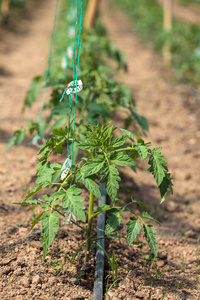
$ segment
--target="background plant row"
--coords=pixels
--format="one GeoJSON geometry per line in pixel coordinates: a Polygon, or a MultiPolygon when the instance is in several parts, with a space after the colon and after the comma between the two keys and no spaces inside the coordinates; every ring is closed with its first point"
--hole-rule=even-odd
{"type": "MultiPolygon", "coordinates": [[[[138,114],[135,107],[134,99],[128,87],[121,83],[115,80],[114,76],[120,68],[126,71],[127,67],[123,56],[116,46],[107,39],[105,29],[98,20],[92,30],[84,30],[80,64],[79,77],[83,82],[83,89],[79,95],[78,93],[77,112],[78,117],[76,124],[77,133],[80,137],[84,129],[83,124],[96,124],[100,116],[104,122],[110,120],[113,113],[120,110],[125,112],[124,127],[127,128],[132,124],[138,138],[142,132],[148,130],[148,125],[146,119],[138,114]],[[113,60],[114,65],[110,63],[113,60]]],[[[69,82],[73,81],[73,71],[72,60],[68,59],[68,67],[65,71],[61,66],[61,62],[66,53],[66,49],[71,46],[73,50],[73,43],[68,36],[67,29],[69,20],[67,12],[69,8],[64,0],[54,40],[54,48],[49,78],[46,86],[53,88],[50,99],[46,100],[44,110],[48,111],[46,119],[37,117],[33,120],[27,120],[27,128],[22,127],[15,132],[13,137],[9,140],[7,150],[14,144],[19,145],[23,142],[26,132],[33,136],[37,133],[42,139],[47,132],[51,134],[53,129],[66,125],[68,120],[69,100],[66,94],[61,104],[59,101],[69,82]]],[[[46,73],[35,77],[33,81],[24,103],[24,109],[33,105],[42,89],[46,73]]]]}
{"type": "MultiPolygon", "coordinates": [[[[170,33],[166,33],[163,28],[163,9],[156,1],[142,0],[138,1],[126,0],[122,1],[118,0],[113,0],[113,2],[123,9],[129,17],[134,26],[134,30],[140,35],[145,42],[151,45],[154,49],[160,53],[166,41],[170,41],[171,45],[172,60],[172,64],[175,70],[175,75],[179,80],[184,78],[184,82],[190,82],[194,84],[199,84],[200,80],[200,58],[197,49],[200,45],[200,29],[198,25],[192,24],[182,21],[180,21],[174,18],[172,31],[170,33]]],[[[192,2],[197,2],[198,0],[192,2]]]]}

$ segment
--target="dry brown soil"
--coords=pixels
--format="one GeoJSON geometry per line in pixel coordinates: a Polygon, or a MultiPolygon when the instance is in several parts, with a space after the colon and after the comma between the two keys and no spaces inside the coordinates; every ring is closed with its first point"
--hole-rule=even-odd
{"type": "MultiPolygon", "coordinates": [[[[103,0],[101,9],[102,19],[108,29],[110,37],[126,55],[129,69],[128,75],[120,74],[119,79],[125,82],[133,91],[139,112],[149,120],[150,130],[144,141],[151,141],[156,146],[162,146],[174,179],[174,196],[169,195],[167,202],[159,206],[160,196],[153,179],[146,171],[147,167],[146,162],[139,164],[137,174],[130,172],[122,173],[123,180],[120,195],[124,202],[129,201],[131,196],[147,204],[152,214],[161,222],[162,226],[158,228],[159,254],[157,259],[153,261],[148,250],[146,246],[135,246],[127,247],[126,243],[106,243],[110,257],[114,248],[119,265],[118,289],[111,288],[107,294],[106,299],[190,299],[200,299],[199,283],[200,277],[200,249],[199,245],[200,229],[199,187],[200,163],[200,126],[199,122],[200,110],[195,99],[186,92],[183,87],[170,83],[171,79],[157,56],[138,39],[122,12],[111,8],[103,0]]],[[[25,21],[26,31],[20,34],[1,31],[0,64],[0,97],[1,111],[0,120],[1,124],[0,131],[1,166],[0,173],[1,184],[0,197],[0,299],[36,299],[92,299],[94,274],[94,257],[89,266],[82,267],[83,257],[81,253],[73,265],[69,264],[71,253],[76,251],[82,240],[81,234],[72,226],[62,226],[55,241],[51,247],[45,263],[41,263],[42,253],[39,226],[31,234],[29,230],[34,211],[24,207],[12,205],[12,202],[22,200],[28,189],[34,185],[37,149],[27,146],[27,140],[19,147],[13,147],[9,152],[4,153],[7,139],[11,136],[13,131],[25,123],[25,119],[38,115],[41,98],[33,109],[21,115],[24,96],[29,87],[32,77],[43,72],[46,66],[55,0],[41,3],[31,21],[25,21]]],[[[125,215],[125,219],[120,229],[122,233],[129,216],[125,215]]],[[[108,264],[106,264],[106,275],[111,275],[108,264]]],[[[110,276],[107,282],[112,283],[110,276]]]]}

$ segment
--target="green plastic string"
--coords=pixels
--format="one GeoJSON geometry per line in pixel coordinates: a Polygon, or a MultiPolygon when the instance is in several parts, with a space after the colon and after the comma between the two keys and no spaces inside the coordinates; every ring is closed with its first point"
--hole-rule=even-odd
{"type": "MultiPolygon", "coordinates": [[[[74,16],[75,6],[76,8],[75,4],[75,0],[71,0],[70,5],[69,23],[69,29],[73,28],[74,16]]],[[[69,66],[68,62],[67,49],[72,45],[74,37],[73,36],[69,36],[69,30],[68,32],[68,43],[65,56],[66,65],[64,69],[67,70],[69,66]]]]}
{"type": "MultiPolygon", "coordinates": [[[[75,77],[75,81],[77,84],[79,71],[80,55],[82,43],[82,0],[81,0],[80,7],[80,20],[79,27],[78,44],[78,52],[76,57],[76,61],[75,64],[77,61],[75,77]]],[[[72,166],[73,164],[73,151],[75,135],[76,117],[77,99],[78,99],[77,95],[77,91],[76,93],[75,100],[74,121],[73,133],[72,146],[72,156],[71,154],[72,160],[72,166]]],[[[78,7],[77,10],[78,12],[78,7]]]]}
{"type": "Polygon", "coordinates": [[[49,78],[50,72],[51,63],[52,59],[52,54],[53,42],[55,31],[56,21],[57,17],[58,3],[59,0],[56,0],[55,11],[54,16],[53,27],[51,35],[50,46],[49,52],[48,65],[47,72],[46,74],[44,87],[43,92],[42,102],[41,109],[39,117],[39,121],[42,121],[42,119],[44,108],[45,103],[46,91],[47,83],[49,78]]]}
{"type": "MultiPolygon", "coordinates": [[[[77,90],[76,93],[75,98],[74,119],[73,134],[71,151],[70,152],[69,141],[71,126],[70,127],[72,111],[73,109],[72,96],[75,86],[76,85],[77,85],[79,69],[80,55],[81,48],[82,42],[82,0],[77,0],[77,17],[75,27],[75,37],[73,53],[73,82],[74,82],[72,90],[69,96],[70,112],[69,110],[68,121],[68,133],[67,138],[68,136],[67,143],[67,148],[69,157],[71,157],[71,170],[73,166],[73,152],[75,136],[76,115],[77,101],[77,90]],[[77,33],[78,30],[78,35],[77,33]]],[[[62,102],[66,92],[69,87],[67,87],[61,97],[60,102],[62,102]]]]}

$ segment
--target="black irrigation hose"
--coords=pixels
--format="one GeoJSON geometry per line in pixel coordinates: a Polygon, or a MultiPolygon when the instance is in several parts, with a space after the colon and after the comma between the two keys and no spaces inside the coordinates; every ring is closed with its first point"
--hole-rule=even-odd
{"type": "Polygon", "coordinates": [[[195,87],[191,85],[188,85],[187,80],[187,79],[183,77],[179,79],[179,82],[183,85],[185,85],[188,91],[196,100],[199,105],[200,105],[200,95],[195,87]]]}
{"type": "Polygon", "coordinates": [[[188,88],[188,90],[190,93],[191,94],[195,97],[199,105],[200,105],[200,94],[198,92],[194,87],[190,85],[188,88]]]}
{"type": "MultiPolygon", "coordinates": [[[[103,291],[104,267],[104,252],[101,248],[105,249],[105,241],[104,236],[105,236],[104,232],[105,228],[105,212],[103,212],[98,215],[97,228],[97,238],[102,238],[98,240],[98,244],[101,246],[97,246],[96,257],[95,280],[94,278],[94,289],[93,300],[102,300],[103,298],[103,291]]],[[[100,200],[99,201],[98,205],[105,204],[106,204],[106,192],[105,183],[101,183],[100,186],[101,195],[102,199],[100,200]]]]}

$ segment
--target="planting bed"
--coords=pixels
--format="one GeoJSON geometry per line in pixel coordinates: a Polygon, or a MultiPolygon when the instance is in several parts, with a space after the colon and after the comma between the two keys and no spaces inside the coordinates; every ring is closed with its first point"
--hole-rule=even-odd
{"type": "MultiPolygon", "coordinates": [[[[149,121],[150,131],[144,141],[152,141],[155,146],[163,146],[163,152],[169,163],[169,168],[174,178],[174,195],[169,197],[163,205],[159,206],[159,192],[155,186],[154,181],[146,171],[146,164],[140,163],[136,175],[131,171],[122,174],[123,179],[121,197],[126,204],[132,195],[134,199],[147,203],[152,215],[160,221],[162,226],[158,228],[159,256],[154,262],[147,247],[128,245],[123,242],[106,242],[108,254],[112,257],[114,248],[118,263],[118,289],[113,288],[110,265],[106,261],[105,287],[106,299],[199,299],[200,261],[199,239],[200,235],[199,181],[200,157],[199,147],[200,133],[200,109],[195,100],[182,87],[170,85],[170,75],[163,71],[161,63],[158,58],[150,49],[145,47],[131,29],[130,25],[122,13],[107,6],[107,1],[102,1],[101,13],[103,22],[108,29],[110,37],[125,54],[127,59],[129,72],[127,76],[118,75],[131,87],[137,101],[137,108],[149,121]]],[[[51,247],[44,264],[41,260],[42,254],[39,226],[30,232],[30,224],[35,213],[26,207],[12,205],[12,203],[22,200],[28,189],[32,188],[36,179],[35,174],[37,149],[27,146],[26,139],[21,147],[12,147],[7,153],[3,153],[8,139],[14,130],[19,128],[27,118],[32,118],[32,114],[39,115],[40,101],[35,105],[31,112],[27,110],[23,116],[20,113],[25,93],[29,88],[32,77],[45,70],[55,1],[50,1],[38,8],[32,23],[26,23],[28,34],[15,36],[11,33],[3,32],[1,42],[3,46],[0,50],[0,100],[1,106],[0,169],[1,186],[0,197],[0,299],[92,299],[93,293],[95,253],[93,249],[91,263],[83,267],[83,256],[81,251],[73,265],[71,264],[72,252],[75,253],[82,241],[82,236],[73,225],[62,225],[51,247]]],[[[122,234],[125,230],[125,224],[129,219],[127,212],[119,229],[122,234]]],[[[120,127],[123,114],[119,112],[113,117],[120,127]]]]}

